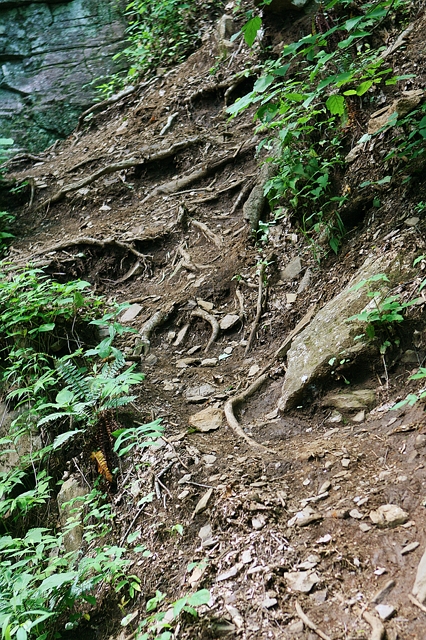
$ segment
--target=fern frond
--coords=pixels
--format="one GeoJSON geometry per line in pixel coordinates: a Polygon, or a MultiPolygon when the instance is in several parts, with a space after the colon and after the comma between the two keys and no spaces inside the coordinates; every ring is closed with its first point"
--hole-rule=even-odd
{"type": "Polygon", "coordinates": [[[60,375],[70,388],[70,389],[75,395],[77,399],[84,402],[88,400],[91,394],[91,387],[88,381],[84,376],[81,370],[78,369],[74,362],[70,360],[62,361],[60,359],[57,363],[57,369],[60,375]]]}
{"type": "Polygon", "coordinates": [[[134,401],[138,396],[122,396],[117,398],[111,398],[102,403],[101,410],[113,409],[122,406],[124,406],[134,401]]]}

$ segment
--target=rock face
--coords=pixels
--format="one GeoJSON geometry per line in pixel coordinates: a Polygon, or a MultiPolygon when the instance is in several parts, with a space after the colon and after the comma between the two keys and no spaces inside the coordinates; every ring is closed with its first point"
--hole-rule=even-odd
{"type": "MultiPolygon", "coordinates": [[[[354,276],[346,288],[320,310],[305,329],[295,337],[287,356],[288,360],[287,371],[279,404],[280,411],[285,411],[299,402],[304,403],[318,388],[324,378],[331,375],[333,367],[330,363],[333,359],[339,361],[346,360],[350,361],[362,352],[371,348],[371,344],[354,340],[355,335],[362,333],[364,327],[346,322],[348,318],[362,311],[370,300],[365,286],[353,292],[352,287],[359,282],[377,274],[386,273],[390,281],[389,286],[403,273],[403,279],[410,271],[412,261],[409,255],[403,263],[390,253],[377,258],[369,258],[354,276]]],[[[381,290],[385,297],[387,289],[381,283],[374,283],[375,290],[381,290]]]]}
{"type": "Polygon", "coordinates": [[[77,123],[78,115],[93,102],[95,90],[91,82],[119,70],[111,57],[124,46],[125,21],[123,0],[68,0],[63,2],[18,0],[0,0],[0,129],[3,137],[12,137],[15,141],[15,149],[23,147],[33,151],[43,149],[58,138],[67,136],[77,123]]]}
{"type": "Polygon", "coordinates": [[[77,480],[73,478],[69,478],[62,486],[57,498],[58,505],[61,524],[63,529],[66,529],[63,540],[64,546],[67,552],[78,550],[81,545],[83,534],[83,527],[81,523],[83,507],[83,502],[74,502],[76,498],[87,495],[87,489],[79,484],[77,480]]]}

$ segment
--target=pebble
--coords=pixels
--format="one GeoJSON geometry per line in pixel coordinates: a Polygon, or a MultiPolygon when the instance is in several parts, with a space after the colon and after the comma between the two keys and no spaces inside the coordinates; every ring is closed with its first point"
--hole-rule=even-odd
{"type": "Polygon", "coordinates": [[[321,486],[319,489],[318,494],[321,494],[327,492],[331,487],[331,482],[327,480],[321,485],[321,486]]]}
{"type": "Polygon", "coordinates": [[[240,321],[240,317],[238,315],[234,314],[227,314],[220,320],[219,324],[221,331],[225,331],[232,328],[233,327],[240,321]]]}
{"type": "Polygon", "coordinates": [[[218,363],[218,359],[216,358],[205,358],[207,359],[203,359],[200,364],[201,367],[215,367],[218,363]]]}
{"type": "Polygon", "coordinates": [[[414,445],[416,449],[420,449],[426,446],[426,435],[424,434],[419,434],[418,436],[417,434],[415,441],[415,445],[414,445]]]}
{"type": "Polygon", "coordinates": [[[247,375],[249,376],[247,377],[252,377],[256,376],[260,369],[259,365],[256,364],[251,366],[247,375]]]}
{"type": "Polygon", "coordinates": [[[300,572],[292,572],[284,573],[284,577],[288,585],[292,590],[304,593],[308,593],[312,590],[313,586],[319,582],[320,578],[316,572],[302,571],[300,572]]]}
{"type": "Polygon", "coordinates": [[[201,457],[203,461],[206,465],[213,465],[217,459],[218,458],[214,455],[205,455],[201,457]]]}
{"type": "Polygon", "coordinates": [[[377,510],[371,511],[369,515],[372,522],[380,527],[395,527],[408,521],[409,514],[397,505],[387,504],[379,506],[377,510]]]}
{"type": "Polygon", "coordinates": [[[424,604],[426,597],[426,551],[425,551],[419,563],[413,588],[412,593],[417,599],[421,604],[424,604]]]}
{"type": "Polygon", "coordinates": [[[201,345],[196,345],[188,349],[187,353],[190,357],[191,356],[195,353],[201,350],[201,345]]]}
{"type": "Polygon", "coordinates": [[[195,414],[190,416],[189,420],[189,424],[198,430],[202,432],[207,432],[218,429],[221,426],[223,418],[223,411],[220,409],[212,407],[208,407],[195,414]]]}
{"type": "Polygon", "coordinates": [[[368,532],[372,527],[366,523],[361,523],[359,526],[360,530],[364,533],[368,532]]]}
{"type": "Polygon", "coordinates": [[[388,620],[396,613],[396,609],[392,606],[388,605],[380,604],[375,607],[375,608],[380,618],[384,621],[388,620]]]}
{"type": "Polygon", "coordinates": [[[389,580],[380,590],[376,592],[371,601],[375,604],[379,604],[386,598],[387,598],[396,584],[394,580],[389,580]]]}
{"type": "Polygon", "coordinates": [[[197,302],[198,306],[208,312],[212,311],[214,308],[214,304],[210,302],[202,300],[203,299],[197,299],[197,302]]]}
{"type": "Polygon", "coordinates": [[[215,387],[207,383],[197,387],[192,387],[188,388],[185,392],[185,396],[188,402],[193,403],[199,403],[203,402],[211,396],[216,391],[215,387]]]}
{"type": "Polygon", "coordinates": [[[242,553],[241,558],[241,562],[244,564],[249,564],[252,560],[251,552],[250,550],[246,550],[242,553]]]}
{"type": "Polygon", "coordinates": [[[349,513],[349,516],[352,518],[357,519],[361,519],[365,516],[361,512],[356,509],[352,509],[349,513]]]}
{"type": "Polygon", "coordinates": [[[296,513],[296,515],[288,521],[287,526],[291,527],[296,525],[300,527],[306,526],[323,518],[320,513],[314,511],[311,507],[307,506],[301,511],[296,513]]]}
{"type": "Polygon", "coordinates": [[[181,500],[182,500],[188,496],[190,492],[189,490],[184,490],[178,495],[178,499],[181,500]]]}
{"type": "Polygon", "coordinates": [[[266,520],[265,516],[261,515],[257,517],[252,518],[252,525],[255,530],[259,530],[263,528],[266,524],[266,520]]]}
{"type": "Polygon", "coordinates": [[[352,421],[356,423],[361,423],[365,421],[365,411],[363,410],[359,412],[354,416],[352,417],[352,421]]]}
{"type": "Polygon", "coordinates": [[[304,625],[302,621],[298,620],[298,621],[294,622],[287,626],[287,632],[293,635],[298,635],[302,633],[304,629],[304,625]]]}
{"type": "Polygon", "coordinates": [[[227,571],[217,576],[216,581],[217,582],[223,581],[233,577],[236,576],[239,570],[239,567],[240,566],[236,565],[232,567],[227,571]]]}
{"type": "Polygon", "coordinates": [[[135,319],[142,309],[141,305],[135,303],[128,307],[120,318],[120,322],[123,323],[128,323],[135,319]]]}
{"type": "Polygon", "coordinates": [[[417,542],[413,542],[405,546],[401,551],[401,555],[405,555],[413,551],[419,547],[420,545],[420,543],[416,541],[417,542]]]}
{"type": "Polygon", "coordinates": [[[416,226],[419,222],[421,220],[417,217],[411,217],[409,218],[408,218],[404,221],[405,225],[412,227],[416,226]]]}
{"type": "Polygon", "coordinates": [[[340,423],[343,421],[343,417],[341,413],[339,411],[335,410],[334,409],[331,414],[327,421],[327,422],[332,423],[340,423]]]}
{"type": "Polygon", "coordinates": [[[347,468],[349,467],[350,463],[350,459],[346,458],[343,458],[341,461],[341,463],[342,467],[347,468]]]}
{"type": "Polygon", "coordinates": [[[270,608],[276,605],[277,604],[277,600],[276,598],[272,598],[268,596],[266,596],[262,602],[262,607],[266,608],[270,608]]]}

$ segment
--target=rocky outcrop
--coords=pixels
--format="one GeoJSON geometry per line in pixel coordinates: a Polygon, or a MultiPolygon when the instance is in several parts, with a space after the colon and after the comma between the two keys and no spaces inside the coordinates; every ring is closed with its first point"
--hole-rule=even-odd
{"type": "Polygon", "coordinates": [[[54,1],[0,0],[0,129],[3,137],[12,137],[15,141],[15,146],[32,150],[41,150],[58,138],[66,137],[76,125],[79,114],[93,102],[95,91],[93,81],[117,71],[119,66],[111,59],[124,45],[125,22],[123,1],[81,0],[54,1]]]}
{"type": "Polygon", "coordinates": [[[361,340],[354,341],[355,334],[363,332],[353,323],[347,322],[348,318],[361,312],[372,301],[368,298],[366,288],[353,289],[354,285],[379,273],[385,273],[390,280],[388,288],[382,283],[375,289],[380,289],[384,297],[395,281],[409,280],[412,275],[412,256],[407,255],[404,260],[390,253],[377,258],[369,258],[354,276],[348,286],[322,308],[308,325],[294,340],[288,352],[288,363],[279,404],[280,411],[285,411],[293,407],[298,403],[305,404],[318,389],[323,379],[330,376],[333,367],[331,363],[333,359],[346,360],[348,364],[362,352],[372,348],[372,344],[361,340]]]}

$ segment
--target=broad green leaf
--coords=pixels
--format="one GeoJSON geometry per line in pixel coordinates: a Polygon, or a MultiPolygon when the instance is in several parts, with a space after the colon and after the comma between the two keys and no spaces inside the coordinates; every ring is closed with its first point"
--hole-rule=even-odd
{"type": "Polygon", "coordinates": [[[73,401],[74,397],[74,393],[68,389],[62,389],[56,396],[56,401],[57,405],[62,406],[60,407],[68,405],[73,401]]]}
{"type": "Polygon", "coordinates": [[[290,66],[290,64],[287,64],[273,70],[273,74],[279,76],[285,76],[290,66]]]}
{"type": "Polygon", "coordinates": [[[276,78],[272,75],[266,75],[258,79],[254,85],[253,90],[257,93],[261,93],[265,91],[272,83],[275,79],[276,78]]]}
{"type": "Polygon", "coordinates": [[[198,606],[206,604],[210,601],[211,595],[209,589],[202,589],[193,594],[189,596],[187,601],[189,605],[194,606],[198,606]]]}
{"type": "Polygon", "coordinates": [[[326,102],[326,106],[332,115],[343,115],[345,112],[345,100],[343,96],[334,94],[328,97],[326,102]]]}
{"type": "Polygon", "coordinates": [[[81,433],[84,431],[80,429],[76,429],[78,430],[69,431],[63,434],[58,435],[55,439],[53,443],[53,449],[56,449],[60,447],[71,438],[75,436],[76,434],[81,433]]]}
{"type": "Polygon", "coordinates": [[[38,592],[42,594],[43,593],[48,592],[54,589],[70,583],[74,581],[76,577],[77,573],[76,571],[54,574],[43,580],[38,588],[38,592]]]}
{"type": "Polygon", "coordinates": [[[260,17],[256,16],[248,21],[242,28],[242,30],[246,44],[250,47],[252,46],[256,38],[258,32],[262,25],[262,21],[260,17]]]}
{"type": "Polygon", "coordinates": [[[359,97],[360,96],[364,95],[370,88],[373,84],[373,80],[367,80],[369,81],[362,82],[357,88],[356,93],[359,97]]]}

